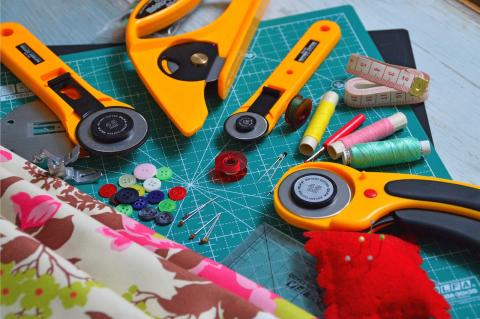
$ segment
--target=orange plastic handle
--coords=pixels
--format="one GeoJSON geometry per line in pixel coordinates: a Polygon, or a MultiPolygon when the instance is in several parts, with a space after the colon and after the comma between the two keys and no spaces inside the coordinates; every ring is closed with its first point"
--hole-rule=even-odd
{"type": "Polygon", "coordinates": [[[154,17],[147,23],[143,23],[141,19],[149,19],[149,16],[138,19],[137,15],[150,0],[142,0],[133,11],[128,22],[126,33],[126,42],[129,55],[140,77],[153,98],[183,135],[192,136],[201,128],[207,117],[208,111],[204,96],[206,84],[206,80],[196,81],[181,81],[167,75],[158,67],[158,59],[161,53],[170,47],[183,43],[196,42],[204,42],[216,44],[219,57],[225,59],[217,81],[218,94],[220,98],[225,99],[235,78],[245,53],[268,3],[268,0],[232,0],[223,14],[210,24],[194,31],[179,35],[162,38],[143,38],[141,37],[167,24],[157,18],[162,15],[170,21],[177,17],[183,16],[196,5],[197,0],[187,6],[186,1],[181,1],[156,13],[158,16],[154,17]]]}
{"type": "Polygon", "coordinates": [[[132,23],[135,25],[134,32],[136,32],[136,37],[140,38],[166,28],[185,16],[193,10],[202,0],[178,0],[168,7],[162,8],[155,8],[158,2],[150,0],[140,1],[134,12],[136,13],[135,18],[132,23]],[[143,11],[146,15],[143,17],[138,17],[143,11]],[[148,11],[152,11],[151,15],[148,11]]]}
{"type": "Polygon", "coordinates": [[[439,178],[405,174],[372,172],[359,171],[355,169],[341,164],[326,162],[312,162],[299,165],[288,170],[278,182],[274,192],[274,206],[279,216],[289,223],[303,229],[314,230],[328,230],[362,231],[371,228],[371,220],[376,221],[394,211],[412,208],[436,211],[455,214],[474,219],[480,220],[479,211],[472,209],[454,205],[424,200],[418,200],[399,197],[386,193],[385,186],[388,182],[397,180],[408,179],[427,180],[466,186],[480,190],[480,186],[439,178]],[[289,175],[297,171],[314,168],[330,171],[344,179],[349,186],[352,193],[350,203],[338,214],[331,217],[321,218],[304,218],[294,214],[286,209],[281,203],[278,193],[278,185],[289,175]],[[370,194],[374,190],[377,196],[365,196],[367,189],[370,194]]]}
{"type": "MultiPolygon", "coordinates": [[[[73,143],[78,144],[77,138],[75,133],[80,117],[64,99],[48,86],[48,81],[68,72],[72,78],[106,107],[116,106],[119,107],[130,107],[132,106],[120,102],[98,91],[92,87],[78,75],[56,55],[22,25],[17,23],[7,22],[0,24],[1,36],[0,56],[3,64],[52,110],[60,120],[65,128],[70,139],[73,143]]],[[[79,91],[68,91],[68,89],[61,93],[73,98],[79,91]]]]}
{"type": "Polygon", "coordinates": [[[341,31],[339,26],[334,22],[326,20],[322,20],[314,23],[310,27],[268,78],[250,98],[244,105],[233,113],[246,112],[262,93],[263,87],[268,87],[281,92],[281,96],[265,117],[269,124],[268,134],[275,126],[275,125],[288,106],[291,101],[298,93],[334,48],[341,37],[341,31]],[[316,41],[317,45],[309,52],[316,41]],[[302,53],[305,60],[302,62],[302,53]]]}

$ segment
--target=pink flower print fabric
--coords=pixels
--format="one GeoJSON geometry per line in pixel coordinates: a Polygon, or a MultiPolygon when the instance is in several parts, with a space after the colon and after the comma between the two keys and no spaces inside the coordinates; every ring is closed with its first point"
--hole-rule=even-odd
{"type": "Polygon", "coordinates": [[[47,221],[54,216],[62,204],[49,195],[40,195],[31,197],[30,195],[24,192],[20,192],[11,196],[10,199],[13,203],[20,222],[20,228],[24,230],[35,227],[42,226],[47,221]]]}

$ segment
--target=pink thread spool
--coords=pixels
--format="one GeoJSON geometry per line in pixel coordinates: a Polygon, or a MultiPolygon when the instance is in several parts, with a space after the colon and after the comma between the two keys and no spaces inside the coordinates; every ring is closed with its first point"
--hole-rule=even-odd
{"type": "Polygon", "coordinates": [[[336,159],[340,158],[343,152],[348,149],[357,144],[381,140],[390,135],[407,126],[407,118],[403,113],[399,112],[385,118],[384,118],[350,134],[333,143],[328,146],[327,151],[331,158],[336,159]]]}

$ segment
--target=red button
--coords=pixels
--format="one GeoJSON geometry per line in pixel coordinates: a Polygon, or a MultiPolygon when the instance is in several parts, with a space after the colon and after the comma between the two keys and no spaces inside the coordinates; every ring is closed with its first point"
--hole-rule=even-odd
{"type": "Polygon", "coordinates": [[[105,184],[99,189],[98,193],[101,197],[105,198],[109,198],[114,195],[117,191],[117,187],[113,184],[105,184]]]}
{"type": "Polygon", "coordinates": [[[368,198],[373,198],[377,196],[377,192],[373,189],[368,189],[364,191],[364,195],[368,198]]]}
{"type": "Polygon", "coordinates": [[[175,187],[169,190],[168,194],[169,198],[175,201],[177,201],[181,200],[185,198],[187,192],[185,188],[181,187],[177,186],[179,187],[175,187]]]}

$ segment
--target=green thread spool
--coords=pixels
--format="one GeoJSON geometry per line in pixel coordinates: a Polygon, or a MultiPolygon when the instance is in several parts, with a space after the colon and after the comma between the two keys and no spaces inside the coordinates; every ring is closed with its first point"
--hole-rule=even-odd
{"type": "Polygon", "coordinates": [[[415,138],[400,138],[389,140],[354,145],[351,149],[343,151],[342,158],[343,164],[351,166],[359,169],[405,163],[415,161],[419,159],[424,155],[429,154],[431,150],[429,141],[420,141],[415,138]]]}

